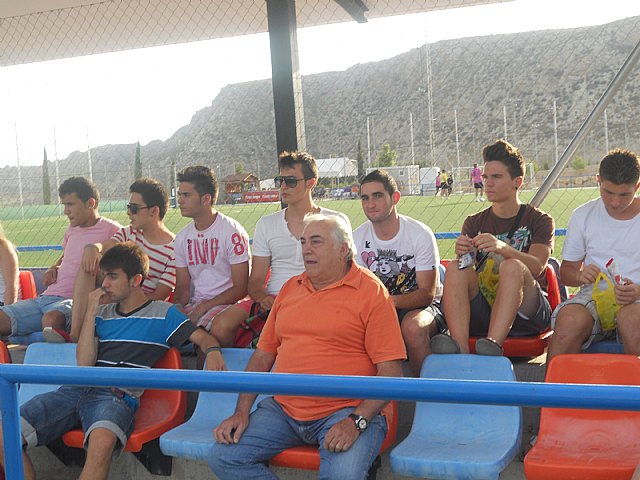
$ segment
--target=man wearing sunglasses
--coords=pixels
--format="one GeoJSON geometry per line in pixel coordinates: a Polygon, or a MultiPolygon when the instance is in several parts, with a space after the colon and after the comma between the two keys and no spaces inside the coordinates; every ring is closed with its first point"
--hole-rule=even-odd
{"type": "Polygon", "coordinates": [[[75,341],[80,333],[81,324],[85,316],[88,295],[100,280],[97,276],[99,272],[98,264],[103,254],[117,243],[130,241],[140,246],[149,258],[149,273],[142,283],[143,292],[150,300],[166,300],[174,290],[176,281],[174,248],[173,244],[174,234],[164,225],[163,220],[169,206],[168,195],[165,186],[155,179],[143,178],[134,182],[129,188],[130,196],[127,211],[130,221],[130,225],[119,230],[110,238],[102,242],[87,244],[84,249],[81,267],[76,278],[74,289],[72,319],[70,335],[55,329],[44,330],[45,338],[51,342],[75,341]]]}
{"type": "Polygon", "coordinates": [[[249,311],[252,301],[246,297],[250,258],[247,233],[240,223],[216,210],[214,206],[217,198],[218,184],[214,172],[206,166],[192,166],[178,173],[178,203],[182,216],[194,219],[176,235],[175,250],[177,277],[174,303],[183,305],[192,322],[210,332],[223,347],[232,346],[239,323],[228,317],[219,318],[219,314],[238,302],[249,311]]]}
{"type": "MultiPolygon", "coordinates": [[[[270,310],[276,296],[286,281],[292,277],[305,271],[299,239],[303,229],[305,215],[313,213],[340,216],[351,230],[350,221],[346,215],[319,206],[313,202],[312,192],[318,181],[318,169],[314,157],[305,151],[284,152],[278,157],[279,175],[274,179],[275,187],[279,188],[281,200],[287,207],[275,213],[261,217],[257,223],[252,244],[252,266],[248,286],[249,295],[259,307],[257,311],[266,312],[270,310]]],[[[236,306],[221,314],[231,322],[238,325],[249,317],[249,313],[243,308],[236,306]]]]}

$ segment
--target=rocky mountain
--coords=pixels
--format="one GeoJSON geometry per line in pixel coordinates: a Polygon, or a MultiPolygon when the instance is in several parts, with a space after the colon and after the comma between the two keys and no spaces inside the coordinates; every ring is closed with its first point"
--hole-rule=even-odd
{"type": "MultiPolygon", "coordinates": [[[[366,160],[369,142],[372,160],[385,142],[398,151],[398,164],[429,163],[452,166],[472,164],[483,145],[503,135],[522,148],[527,158],[542,166],[555,160],[554,130],[558,137],[558,150],[562,152],[640,38],[640,16],[600,26],[448,40],[424,46],[383,61],[355,65],[344,71],[312,75],[302,78],[307,147],[317,158],[358,156],[358,141],[366,160]],[[429,90],[431,99],[432,135],[429,124],[429,90]],[[557,128],[553,128],[555,100],[557,128]]],[[[172,160],[179,169],[192,164],[209,164],[222,176],[234,173],[234,163],[267,178],[275,174],[275,131],[270,79],[225,86],[209,106],[195,113],[190,122],[165,141],[154,141],[142,147],[143,171],[169,183],[172,160]]],[[[604,154],[606,144],[640,150],[640,69],[636,67],[607,110],[607,128],[602,120],[578,153],[593,164],[604,154]]],[[[92,148],[93,176],[107,198],[123,198],[132,179],[136,145],[108,145],[92,148]]],[[[88,175],[87,152],[75,152],[59,163],[61,177],[73,174],[88,175]]],[[[41,202],[41,167],[26,167],[21,176],[31,179],[23,189],[26,201],[41,202]]],[[[3,204],[15,203],[16,167],[4,167],[0,197],[3,204]]],[[[177,85],[177,91],[189,85],[177,85]]]]}

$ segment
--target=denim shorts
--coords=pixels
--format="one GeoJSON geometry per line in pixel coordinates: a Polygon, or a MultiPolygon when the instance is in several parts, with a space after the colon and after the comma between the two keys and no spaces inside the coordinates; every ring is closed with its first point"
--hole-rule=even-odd
{"type": "Polygon", "coordinates": [[[38,395],[20,407],[22,433],[28,448],[41,445],[46,445],[59,438],[68,431],[81,427],[85,433],[84,447],[87,447],[89,435],[95,428],[104,428],[114,433],[118,440],[114,449],[113,458],[117,457],[126,443],[134,428],[135,409],[131,403],[108,388],[83,387],[75,386],[62,386],[58,390],[38,395]]]}
{"type": "Polygon", "coordinates": [[[0,310],[4,312],[11,320],[11,335],[20,336],[42,331],[42,316],[49,311],[59,311],[64,314],[67,332],[70,329],[71,323],[72,300],[57,296],[43,295],[34,299],[22,300],[11,305],[0,307],[0,310]]]}

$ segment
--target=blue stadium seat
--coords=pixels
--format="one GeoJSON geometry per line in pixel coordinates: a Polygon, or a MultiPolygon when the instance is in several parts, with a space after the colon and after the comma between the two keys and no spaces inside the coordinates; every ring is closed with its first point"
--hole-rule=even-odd
{"type": "MultiPolygon", "coordinates": [[[[160,448],[165,455],[188,458],[195,460],[208,460],[210,450],[214,442],[211,430],[234,413],[238,396],[238,393],[206,392],[200,392],[195,410],[191,418],[185,423],[160,436],[160,448]]],[[[243,371],[254,351],[250,349],[227,348],[222,350],[228,371],[243,371]]],[[[254,404],[254,408],[257,403],[266,396],[260,395],[254,404]]]]}
{"type": "MultiPolygon", "coordinates": [[[[510,463],[520,450],[522,423],[522,416],[520,407],[489,405],[472,405],[441,403],[418,402],[410,434],[391,452],[390,461],[393,472],[397,475],[435,479],[498,479],[501,471],[510,463]]],[[[454,355],[431,355],[425,360],[421,373],[421,378],[516,381],[512,363],[506,357],[496,357],[458,354],[454,355]]]]}
{"type": "Polygon", "coordinates": [[[591,344],[584,352],[587,353],[600,353],[623,354],[624,352],[624,345],[614,340],[606,340],[591,344]]]}
{"type": "MultiPolygon", "coordinates": [[[[26,350],[23,364],[37,365],[76,366],[76,344],[72,343],[55,343],[32,343],[26,350]]],[[[55,390],[60,387],[57,385],[22,384],[19,390],[18,397],[19,405],[22,405],[35,396],[44,393],[55,390]]]]}

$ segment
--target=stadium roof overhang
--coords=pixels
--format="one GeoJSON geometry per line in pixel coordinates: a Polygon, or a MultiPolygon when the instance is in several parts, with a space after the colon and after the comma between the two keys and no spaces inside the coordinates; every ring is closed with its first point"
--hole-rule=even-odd
{"type": "MultiPolygon", "coordinates": [[[[134,0],[0,0],[0,66],[4,66],[131,49],[267,32],[267,2],[263,0],[225,0],[213,1],[173,0],[149,0],[142,2],[134,0]]],[[[304,27],[351,21],[365,22],[369,19],[506,1],[502,0],[299,0],[295,2],[297,27],[304,27]]]]}
{"type": "Polygon", "coordinates": [[[296,0],[147,0],[143,2],[134,0],[0,0],[0,67],[65,58],[157,46],[268,32],[270,37],[276,142],[277,152],[305,149],[304,117],[298,67],[296,28],[351,21],[364,22],[368,19],[499,2],[511,0],[296,0]]]}

